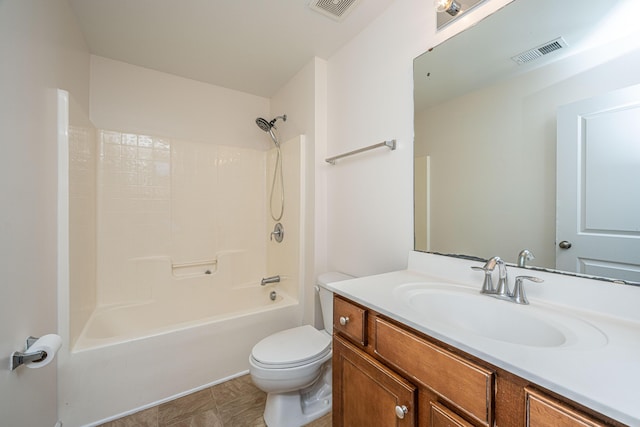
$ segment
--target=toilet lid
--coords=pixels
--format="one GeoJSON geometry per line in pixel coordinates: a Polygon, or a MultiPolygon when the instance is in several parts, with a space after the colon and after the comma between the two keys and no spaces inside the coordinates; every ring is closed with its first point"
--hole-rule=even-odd
{"type": "Polygon", "coordinates": [[[290,367],[300,365],[311,362],[324,356],[331,350],[331,337],[327,334],[309,325],[305,325],[276,333],[263,339],[255,345],[252,351],[252,355],[255,360],[263,364],[270,365],[276,365],[280,367],[290,367]]]}

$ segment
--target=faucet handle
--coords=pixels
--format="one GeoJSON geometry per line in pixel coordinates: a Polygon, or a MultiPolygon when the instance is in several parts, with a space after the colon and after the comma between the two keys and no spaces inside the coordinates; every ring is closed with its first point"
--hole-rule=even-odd
{"type": "Polygon", "coordinates": [[[277,223],[274,227],[274,231],[270,233],[270,238],[271,242],[275,237],[276,242],[280,243],[283,239],[284,235],[284,229],[281,223],[277,223]]]}
{"type": "Polygon", "coordinates": [[[527,280],[531,281],[535,283],[541,283],[545,281],[537,277],[529,276],[517,276],[515,280],[515,284],[512,298],[513,302],[520,304],[529,304],[525,291],[523,284],[523,280],[527,280]]]}
{"type": "Polygon", "coordinates": [[[484,271],[485,275],[481,291],[480,292],[484,294],[495,294],[495,289],[493,285],[492,278],[491,273],[492,275],[493,268],[489,267],[485,266],[485,267],[472,266],[471,269],[478,271],[484,271]]]}

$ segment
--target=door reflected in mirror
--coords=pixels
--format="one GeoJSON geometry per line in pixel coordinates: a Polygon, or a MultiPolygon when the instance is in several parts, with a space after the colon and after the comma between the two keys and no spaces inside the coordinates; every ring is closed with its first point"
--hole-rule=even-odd
{"type": "MultiPolygon", "coordinates": [[[[623,232],[587,226],[596,211],[584,208],[594,204],[594,195],[580,185],[576,195],[577,234],[617,235],[625,245],[597,257],[579,252],[581,238],[556,236],[556,196],[565,165],[557,163],[557,149],[563,143],[558,137],[557,114],[561,107],[640,84],[640,37],[629,18],[640,12],[638,3],[631,0],[562,0],[516,0],[478,24],[417,58],[414,63],[415,129],[414,168],[415,250],[471,255],[486,259],[497,255],[514,264],[520,250],[526,248],[535,254],[534,266],[640,282],[640,215],[627,215],[631,219],[623,232]],[[572,248],[564,251],[558,247],[560,240],[572,240],[572,248]],[[556,256],[574,255],[571,261],[557,264],[556,256]],[[608,268],[607,263],[623,265],[619,270],[608,268]]],[[[572,160],[580,184],[587,176],[592,184],[611,187],[607,166],[596,173],[593,161],[597,149],[585,150],[581,139],[582,155],[572,160]]],[[[629,199],[640,199],[638,192],[629,194],[629,188],[640,188],[632,185],[621,193],[610,187],[601,191],[598,203],[612,205],[598,208],[598,215],[616,210],[616,206],[629,206],[629,199]]],[[[628,161],[624,168],[615,168],[617,179],[640,183],[640,158],[629,155],[616,157],[628,161]]],[[[586,122],[576,119],[575,126],[580,129],[586,122]]],[[[640,108],[629,114],[639,114],[636,123],[640,121],[640,108]]]]}

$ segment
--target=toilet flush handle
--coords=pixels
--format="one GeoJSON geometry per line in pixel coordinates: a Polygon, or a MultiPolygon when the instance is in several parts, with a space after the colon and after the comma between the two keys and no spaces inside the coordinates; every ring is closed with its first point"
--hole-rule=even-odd
{"type": "Polygon", "coordinates": [[[345,326],[347,325],[349,321],[349,317],[347,316],[341,316],[339,319],[339,321],[340,325],[345,326]]]}

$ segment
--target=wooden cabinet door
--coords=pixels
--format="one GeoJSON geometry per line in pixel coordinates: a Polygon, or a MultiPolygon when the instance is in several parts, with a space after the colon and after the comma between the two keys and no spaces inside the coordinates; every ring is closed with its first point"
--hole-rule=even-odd
{"type": "Polygon", "coordinates": [[[415,334],[384,319],[376,318],[374,322],[375,334],[374,350],[387,362],[425,386],[457,408],[456,411],[469,417],[478,425],[493,426],[493,407],[495,375],[493,371],[482,367],[447,350],[423,339],[415,334]]]}
{"type": "Polygon", "coordinates": [[[549,426],[560,427],[604,427],[604,425],[596,420],[584,414],[533,389],[525,388],[526,400],[526,427],[545,427],[549,426]]]}
{"type": "Polygon", "coordinates": [[[416,427],[416,387],[398,375],[338,336],[334,336],[333,357],[333,425],[337,427],[392,427],[416,427]]]}

